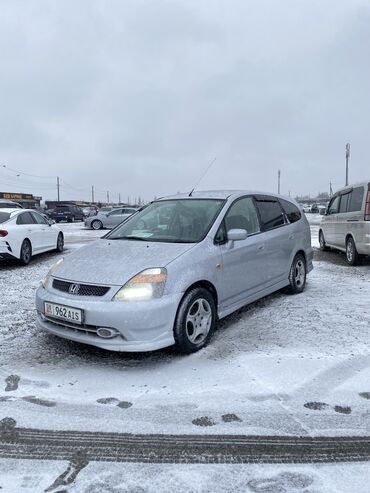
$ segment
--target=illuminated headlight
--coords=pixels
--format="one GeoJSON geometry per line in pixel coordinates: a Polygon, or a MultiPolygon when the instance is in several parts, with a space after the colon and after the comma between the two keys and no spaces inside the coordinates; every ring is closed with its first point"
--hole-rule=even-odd
{"type": "Polygon", "coordinates": [[[50,278],[55,271],[57,269],[64,259],[65,258],[61,258],[50,268],[44,279],[41,280],[41,285],[45,288],[47,287],[49,282],[50,278]]]}
{"type": "Polygon", "coordinates": [[[165,268],[151,268],[140,273],[130,280],[120,289],[113,299],[115,301],[144,301],[162,297],[167,277],[167,272],[165,268]]]}

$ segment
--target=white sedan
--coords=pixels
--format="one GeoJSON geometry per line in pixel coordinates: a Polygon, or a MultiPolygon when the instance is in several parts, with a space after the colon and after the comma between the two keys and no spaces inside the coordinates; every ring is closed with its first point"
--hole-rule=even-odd
{"type": "Polygon", "coordinates": [[[0,260],[8,258],[19,259],[25,266],[29,263],[33,255],[52,250],[62,252],[64,247],[64,237],[62,232],[59,227],[55,225],[46,218],[34,210],[6,208],[8,209],[0,209],[0,260]]]}

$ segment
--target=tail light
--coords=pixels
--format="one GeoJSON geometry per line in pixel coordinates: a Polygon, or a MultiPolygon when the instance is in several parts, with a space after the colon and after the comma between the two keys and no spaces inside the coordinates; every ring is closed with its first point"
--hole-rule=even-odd
{"type": "Polygon", "coordinates": [[[4,230],[0,230],[0,237],[4,237],[8,235],[8,231],[4,230]]]}
{"type": "Polygon", "coordinates": [[[365,209],[365,215],[364,219],[367,221],[370,221],[370,189],[367,194],[365,209]]]}

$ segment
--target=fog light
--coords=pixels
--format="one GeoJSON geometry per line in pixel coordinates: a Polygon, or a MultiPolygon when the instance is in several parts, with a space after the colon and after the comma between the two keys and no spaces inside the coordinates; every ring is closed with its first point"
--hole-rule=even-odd
{"type": "Polygon", "coordinates": [[[108,339],[116,337],[118,334],[118,332],[116,330],[108,328],[98,328],[97,331],[97,335],[100,337],[108,339]]]}

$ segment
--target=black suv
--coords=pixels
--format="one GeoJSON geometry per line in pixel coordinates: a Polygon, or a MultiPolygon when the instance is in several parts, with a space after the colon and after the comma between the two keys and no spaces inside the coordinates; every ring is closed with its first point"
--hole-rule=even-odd
{"type": "Polygon", "coordinates": [[[81,208],[75,205],[67,204],[61,204],[56,206],[54,210],[49,213],[49,217],[57,222],[63,221],[72,222],[80,220],[80,221],[84,221],[84,214],[81,208]]]}

